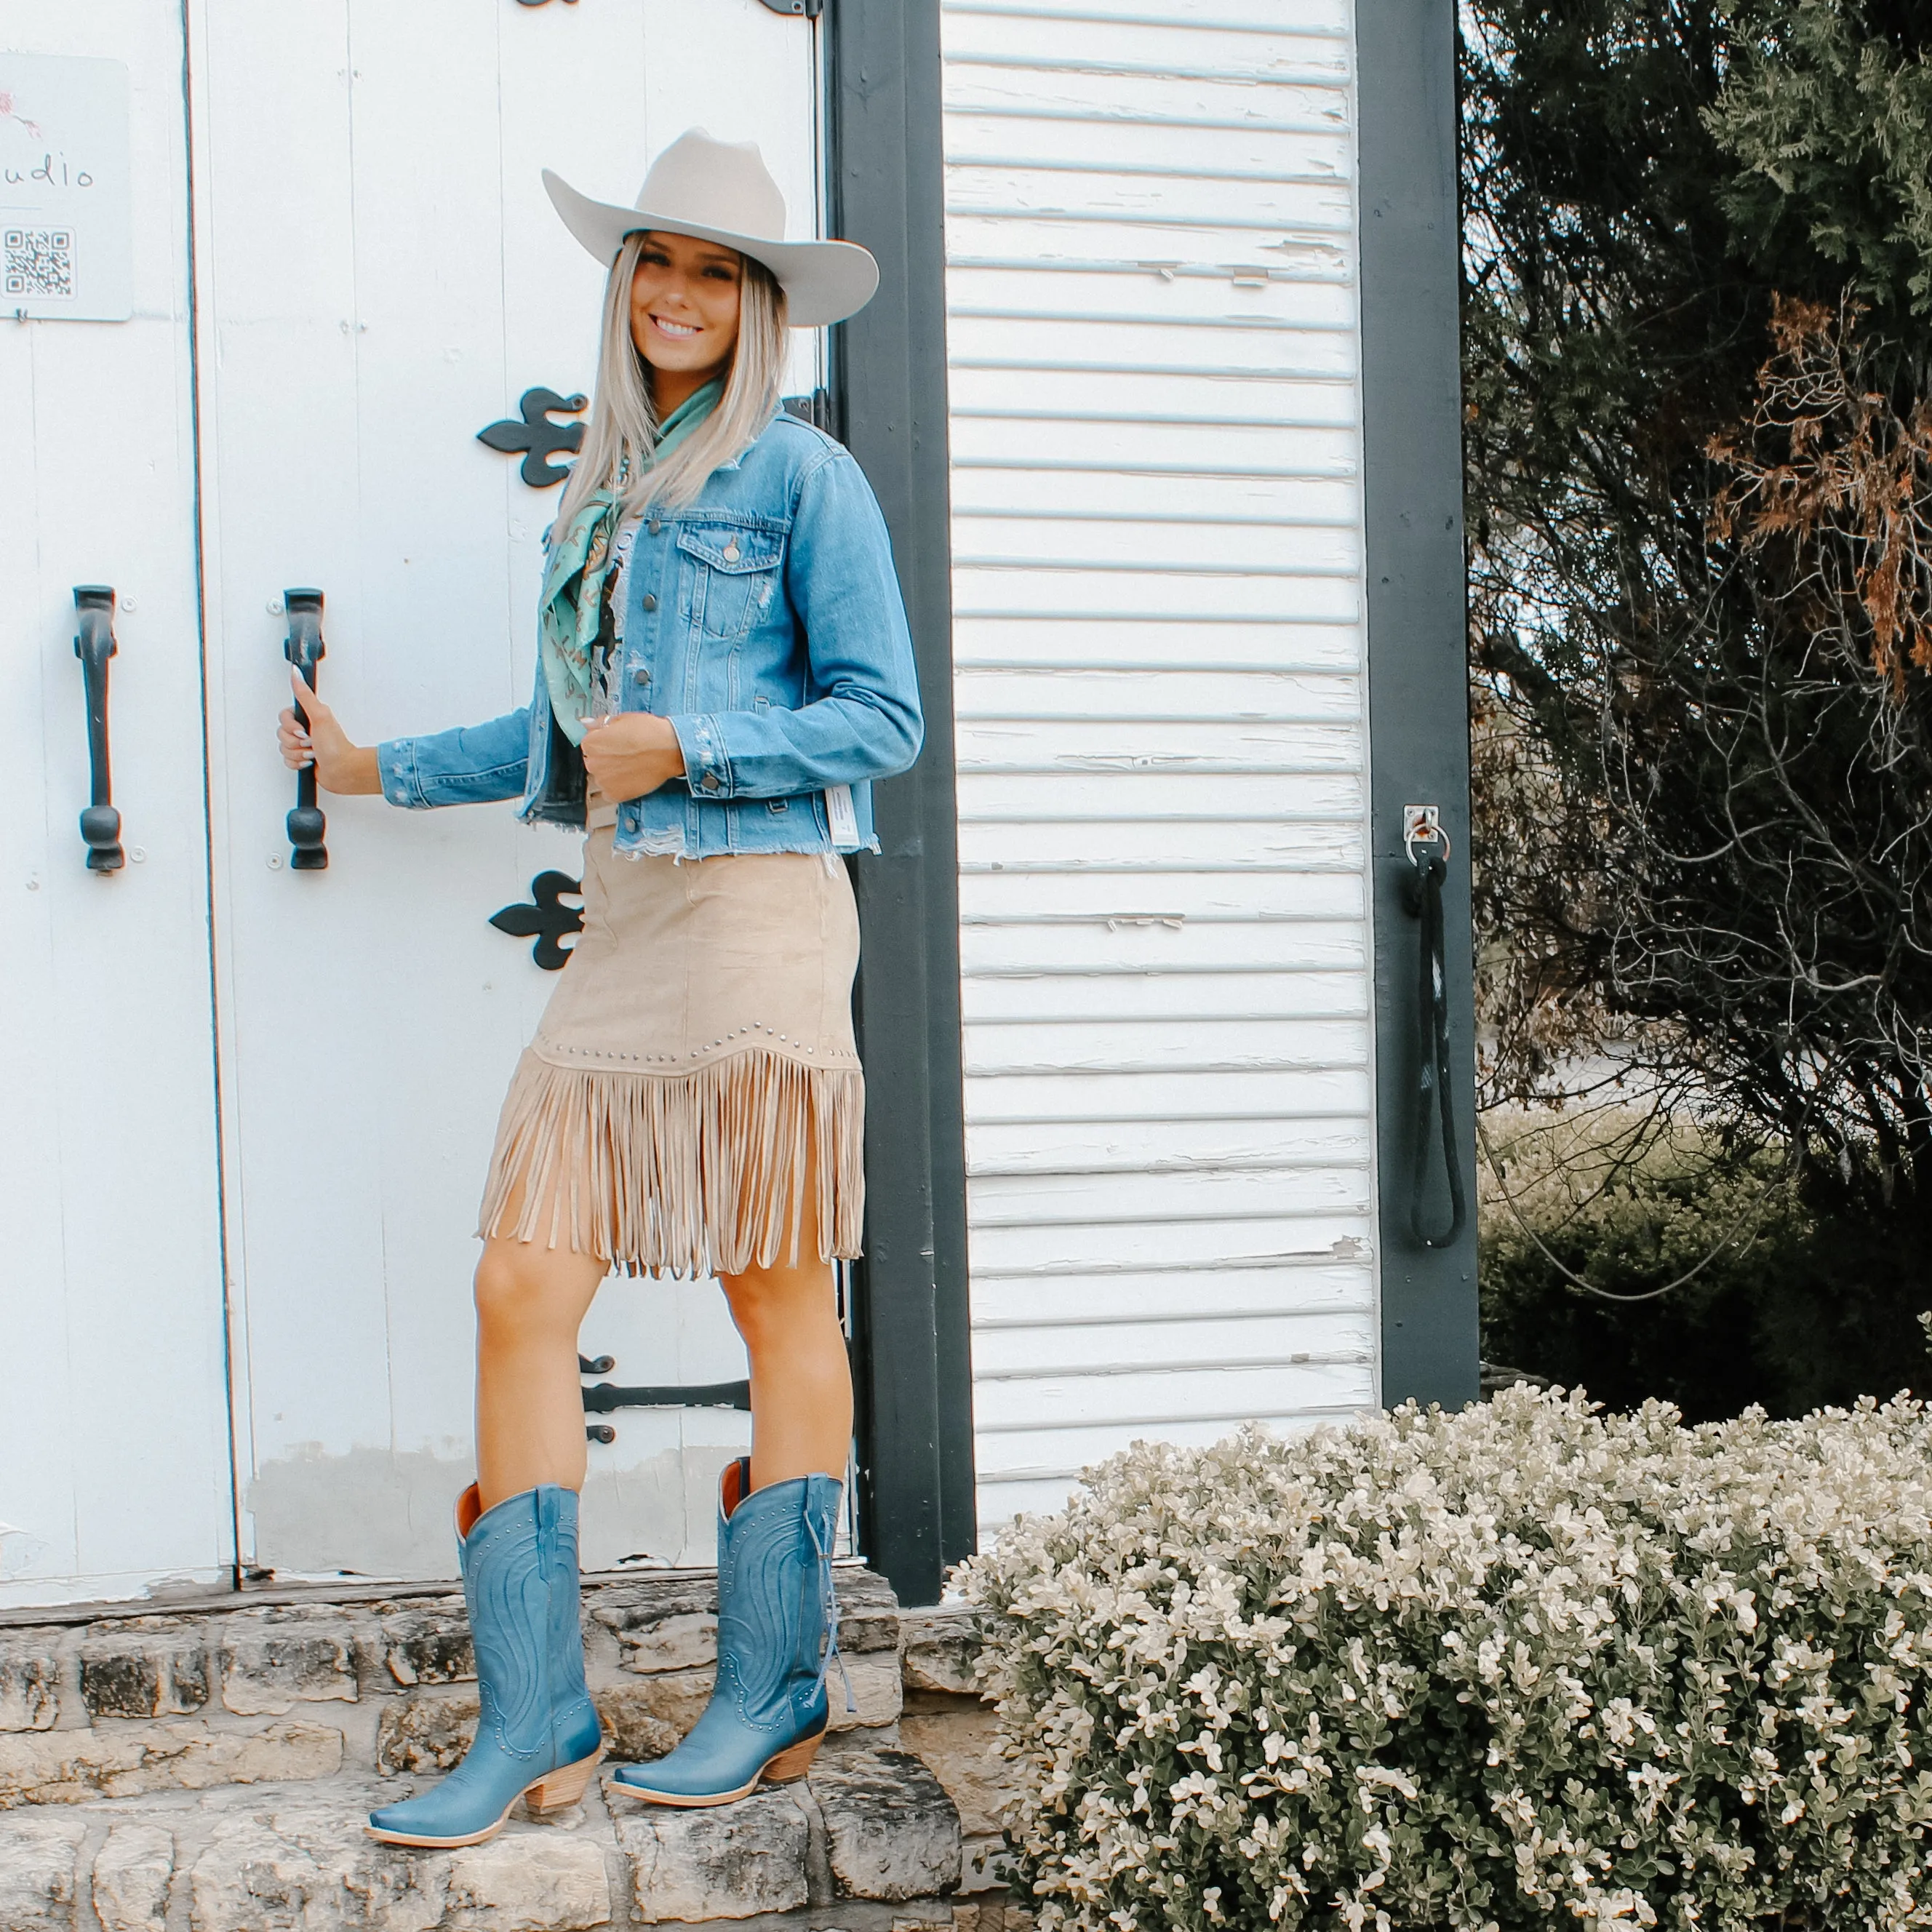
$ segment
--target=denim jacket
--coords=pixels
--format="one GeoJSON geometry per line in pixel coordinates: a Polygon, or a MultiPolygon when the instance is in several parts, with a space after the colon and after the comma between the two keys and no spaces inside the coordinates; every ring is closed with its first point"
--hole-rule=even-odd
{"type": "MultiPolygon", "coordinates": [[[[921,748],[922,724],[911,644],[884,520],[862,471],[842,446],[810,424],[781,412],[741,455],[713,472],[692,506],[651,514],[636,530],[626,583],[620,706],[667,716],[683,751],[686,776],[617,809],[617,850],[700,859],[726,853],[876,850],[868,782],[908,768],[921,748]]],[[[401,807],[436,806],[520,797],[522,818],[581,826],[584,818],[581,760],[554,725],[541,664],[530,706],[481,724],[382,742],[377,752],[384,796],[401,807]]]]}

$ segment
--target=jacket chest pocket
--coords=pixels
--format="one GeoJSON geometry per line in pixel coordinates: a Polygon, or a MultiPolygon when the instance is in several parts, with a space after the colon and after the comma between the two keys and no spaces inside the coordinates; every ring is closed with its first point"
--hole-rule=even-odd
{"type": "Polygon", "coordinates": [[[686,526],[676,537],[690,584],[689,613],[693,626],[706,636],[725,641],[742,638],[763,618],[778,594],[784,537],[778,532],[720,523],[686,526]]]}

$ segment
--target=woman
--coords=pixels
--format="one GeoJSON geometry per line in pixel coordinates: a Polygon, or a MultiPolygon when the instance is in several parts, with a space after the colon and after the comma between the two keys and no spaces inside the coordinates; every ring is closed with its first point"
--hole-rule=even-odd
{"type": "Polygon", "coordinates": [[[692,131],[659,157],[634,208],[592,202],[547,172],[544,183],[571,232],[610,268],[596,398],[584,448],[547,540],[536,691],[529,708],[475,728],[359,747],[300,680],[279,735],[289,764],[314,764],[322,787],[418,807],[521,796],[524,818],[586,826],[584,931],[506,1099],[482,1208],[476,1298],[478,1477],[456,1512],[484,1715],[470,1754],[431,1792],[371,1814],[373,1834],[388,1842],[447,1847],[491,1836],[520,1795],[538,1812],[575,1803],[603,1750],[584,1676],[576,1555],[578,1496],[586,1468],[576,1337],[606,1273],[717,1274],[749,1354],[754,1444],[720,1486],[718,1688],[696,1728],[668,1758],[616,1773],[617,1788],[660,1804],[709,1806],[804,1773],[827,1724],[826,1669],[836,1653],[830,1559],[851,1430],[851,1391],[832,1263],[857,1253],[862,1209],[862,1084],[850,1020],[857,920],[840,852],[874,848],[868,783],[912,763],[922,730],[910,643],[882,518],[859,467],[838,444],[778,407],[785,327],[842,320],[870,298],[878,272],[866,251],[844,243],[784,244],[784,202],[757,152],[692,131]]]}

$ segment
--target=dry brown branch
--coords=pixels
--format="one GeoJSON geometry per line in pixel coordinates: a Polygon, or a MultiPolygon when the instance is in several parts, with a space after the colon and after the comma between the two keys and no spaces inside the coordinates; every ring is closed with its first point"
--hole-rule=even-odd
{"type": "Polygon", "coordinates": [[[1848,302],[1834,311],[1820,304],[1779,298],[1772,325],[1775,352],[1761,368],[1756,404],[1744,424],[1710,440],[1709,455],[1732,474],[1712,506],[1712,534],[1751,552],[1784,550],[1793,594],[1810,604],[1816,627],[1859,638],[1894,697],[1903,698],[1908,668],[1932,669],[1932,406],[1922,398],[1902,417],[1888,394],[1874,384],[1858,327],[1862,309],[1848,302]]]}

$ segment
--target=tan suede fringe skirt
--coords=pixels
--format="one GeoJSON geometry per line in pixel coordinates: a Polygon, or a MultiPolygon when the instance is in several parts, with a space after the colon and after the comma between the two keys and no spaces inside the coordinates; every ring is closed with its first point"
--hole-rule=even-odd
{"type": "Polygon", "coordinates": [[[584,850],[584,928],[502,1108],[479,1232],[596,1253],[620,1273],[729,1274],[798,1259],[802,1230],[815,1224],[820,1259],[857,1256],[863,1215],[863,1082],[851,1024],[851,993],[858,953],[857,914],[844,865],[826,854],[733,854],[698,861],[615,855],[608,810],[593,814],[584,850]]]}

